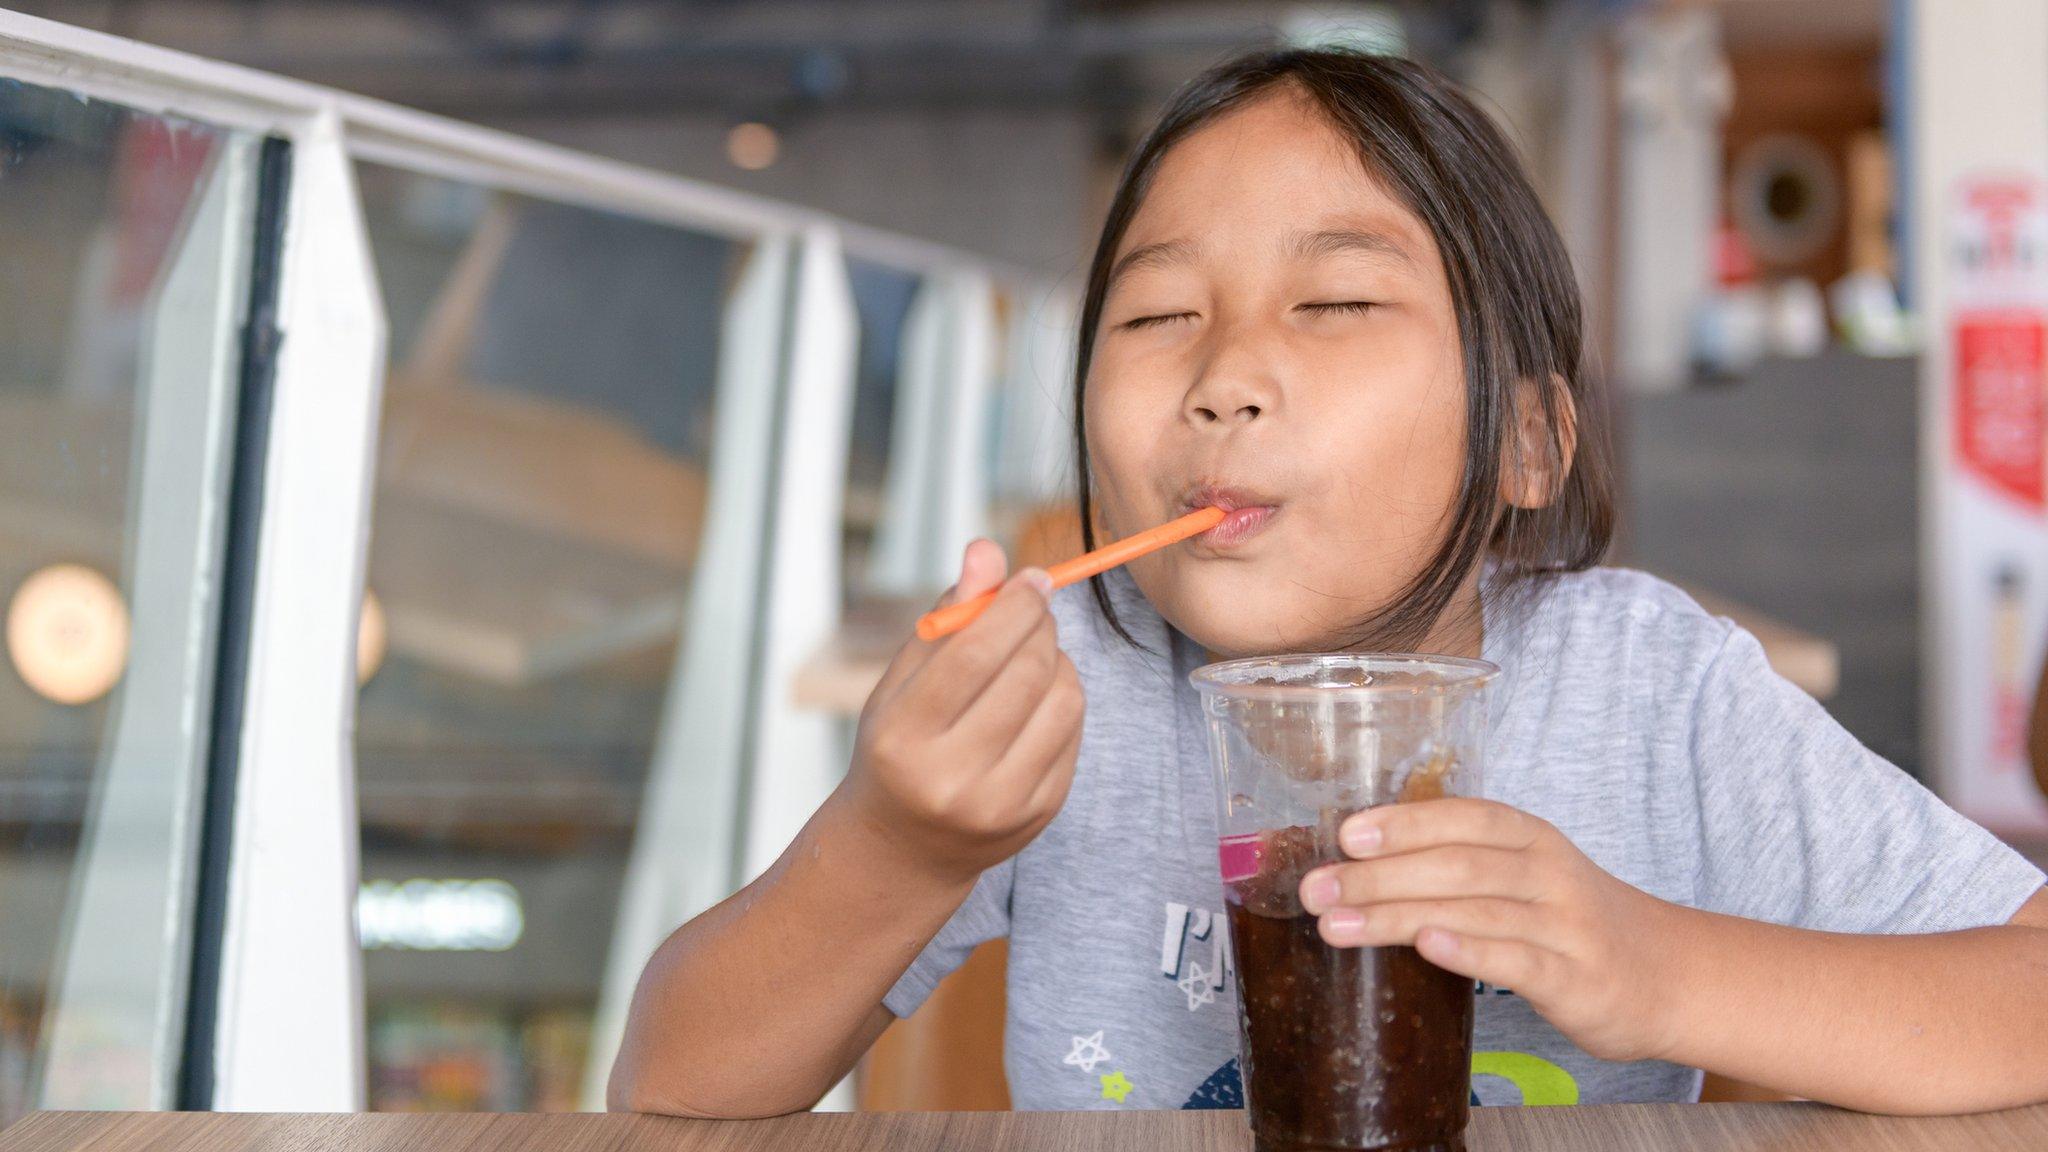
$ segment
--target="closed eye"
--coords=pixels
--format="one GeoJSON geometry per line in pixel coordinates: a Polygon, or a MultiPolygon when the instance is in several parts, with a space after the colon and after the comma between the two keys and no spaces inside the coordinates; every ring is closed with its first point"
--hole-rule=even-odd
{"type": "Polygon", "coordinates": [[[1302,304],[1297,307],[1301,310],[1320,315],[1331,315],[1342,314],[1363,315],[1380,306],[1376,303],[1368,301],[1338,301],[1302,304]]]}
{"type": "Polygon", "coordinates": [[[1137,317],[1123,323],[1121,327],[1127,330],[1135,330],[1161,326],[1183,320],[1192,319],[1197,314],[1190,312],[1178,312],[1180,313],[1163,314],[1137,317]]]}

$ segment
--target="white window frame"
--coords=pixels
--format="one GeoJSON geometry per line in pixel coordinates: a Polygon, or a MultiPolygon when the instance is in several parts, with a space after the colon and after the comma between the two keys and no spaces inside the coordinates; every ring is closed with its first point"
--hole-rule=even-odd
{"type": "MultiPolygon", "coordinates": [[[[820,405],[786,428],[778,453],[813,444],[825,455],[782,461],[784,497],[829,495],[843,481],[844,419],[853,388],[851,324],[831,268],[847,255],[893,266],[983,297],[994,283],[1035,298],[1051,286],[1027,271],[820,213],[238,67],[0,10],[0,76],[212,125],[287,139],[293,151],[280,295],[281,345],[267,454],[217,1021],[214,1108],[243,1110],[352,1110],[364,1107],[362,987],[354,921],[358,838],[353,731],[356,606],[361,602],[386,324],[363,232],[352,161],[367,160],[498,189],[754,241],[801,236],[792,329],[831,337],[794,350],[783,384],[820,405]],[[843,465],[828,478],[821,463],[837,452],[843,465]]],[[[788,714],[786,677],[836,621],[842,574],[818,549],[837,532],[838,501],[781,520],[769,570],[760,663],[767,693],[754,713],[756,762],[746,767],[750,832],[734,863],[751,868],[841,769],[839,742],[788,714]],[[803,764],[761,762],[800,729],[803,764]]],[[[987,315],[969,307],[982,321],[960,346],[987,362],[987,315]]],[[[957,430],[936,429],[920,455],[958,444],[957,430]]],[[[955,529],[987,514],[965,506],[947,519],[955,529]]],[[[945,471],[964,476],[959,451],[945,471]]]]}

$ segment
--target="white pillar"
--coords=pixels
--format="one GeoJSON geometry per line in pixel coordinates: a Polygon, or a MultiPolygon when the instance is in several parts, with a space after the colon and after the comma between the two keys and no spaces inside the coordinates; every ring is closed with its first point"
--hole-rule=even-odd
{"type": "Polygon", "coordinates": [[[853,400],[857,318],[838,237],[822,225],[805,230],[797,263],[784,414],[780,429],[765,589],[760,611],[762,647],[752,715],[741,881],[751,880],[778,857],[844,774],[848,751],[841,719],[830,714],[796,708],[791,691],[797,668],[838,631],[842,590],[841,557],[845,475],[853,400]]]}
{"type": "Polygon", "coordinates": [[[365,1105],[361,956],[354,923],[359,847],[354,756],[355,652],[384,356],[384,314],[339,118],[329,111],[294,136],[279,303],[281,333],[262,507],[220,982],[214,1108],[225,1111],[354,1111],[365,1105]]]}
{"type": "Polygon", "coordinates": [[[1935,784],[1948,800],[1982,823],[2006,830],[2048,831],[2048,807],[2026,770],[2024,731],[2048,625],[2048,515],[2044,510],[2043,327],[2048,318],[2048,7],[2037,0],[1905,0],[1899,36],[1909,77],[1905,105],[1914,302],[1925,329],[1921,398],[1924,747],[1935,784]]]}
{"type": "Polygon", "coordinates": [[[1695,8],[1644,13],[1625,20],[1620,39],[1620,234],[1618,240],[1617,301],[1619,378],[1630,387],[1649,391],[1682,388],[1688,377],[1694,317],[1713,283],[1712,246],[1719,212],[1720,128],[1732,91],[1715,12],[1695,8]]]}

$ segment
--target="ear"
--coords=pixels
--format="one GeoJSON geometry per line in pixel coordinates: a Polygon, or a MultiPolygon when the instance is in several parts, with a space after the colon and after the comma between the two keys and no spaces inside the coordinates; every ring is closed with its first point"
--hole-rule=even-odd
{"type": "Polygon", "coordinates": [[[1513,411],[1509,435],[1504,439],[1499,494],[1505,504],[1525,511],[1547,507],[1559,496],[1574,461],[1577,443],[1577,419],[1574,401],[1563,378],[1553,374],[1543,385],[1532,379],[1517,380],[1511,392],[1513,411]],[[1541,387],[1548,387],[1550,403],[1546,407],[1541,387]]]}

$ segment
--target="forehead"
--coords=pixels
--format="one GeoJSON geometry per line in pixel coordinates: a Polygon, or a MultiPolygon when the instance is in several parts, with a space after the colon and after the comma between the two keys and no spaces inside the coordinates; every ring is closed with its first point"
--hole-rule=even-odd
{"type": "Polygon", "coordinates": [[[1383,234],[1407,247],[1419,263],[1434,264],[1437,255],[1425,224],[1362,163],[1354,143],[1330,123],[1304,92],[1285,88],[1260,96],[1201,127],[1170,148],[1161,159],[1142,202],[1120,243],[1119,252],[1147,244],[1185,240],[1230,247],[1293,236],[1304,230],[1349,229],[1383,234]]]}

